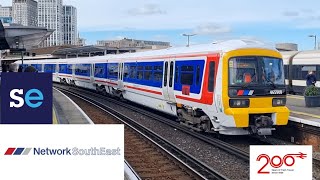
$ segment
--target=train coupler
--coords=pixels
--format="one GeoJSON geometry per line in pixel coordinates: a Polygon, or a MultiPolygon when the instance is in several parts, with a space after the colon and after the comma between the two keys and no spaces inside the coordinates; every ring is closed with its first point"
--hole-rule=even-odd
{"type": "Polygon", "coordinates": [[[258,117],[257,117],[254,122],[254,126],[251,126],[251,131],[252,129],[253,134],[262,135],[272,135],[272,130],[275,130],[275,128],[272,128],[273,122],[271,118],[272,117],[262,115],[258,117]]]}

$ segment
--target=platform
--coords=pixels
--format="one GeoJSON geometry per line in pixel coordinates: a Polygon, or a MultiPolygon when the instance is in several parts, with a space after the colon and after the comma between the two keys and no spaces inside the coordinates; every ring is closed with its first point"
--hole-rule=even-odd
{"type": "Polygon", "coordinates": [[[124,168],[124,180],[141,180],[141,179],[137,174],[126,160],[125,159],[124,168]]]}
{"type": "MultiPolygon", "coordinates": [[[[53,124],[94,124],[92,121],[74,101],[60,91],[54,88],[53,89],[53,124]]],[[[127,180],[140,180],[139,176],[136,173],[127,161],[125,159],[124,166],[124,179],[127,180]]]]}
{"type": "Polygon", "coordinates": [[[53,89],[53,117],[53,122],[55,122],[58,124],[94,124],[88,116],[84,113],[82,109],[67,96],[58,90],[54,88],[53,89]]]}
{"type": "Polygon", "coordinates": [[[305,105],[305,101],[303,96],[293,95],[288,95],[287,98],[287,106],[290,110],[290,120],[296,122],[304,124],[308,124],[308,125],[320,127],[320,107],[306,107],[305,105]]]}

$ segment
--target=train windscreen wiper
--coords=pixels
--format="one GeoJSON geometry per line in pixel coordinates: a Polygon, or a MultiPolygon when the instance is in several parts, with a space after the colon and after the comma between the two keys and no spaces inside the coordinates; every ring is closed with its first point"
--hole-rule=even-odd
{"type": "Polygon", "coordinates": [[[277,88],[276,84],[272,81],[270,79],[266,78],[266,81],[271,84],[274,88],[277,88]]]}
{"type": "Polygon", "coordinates": [[[246,88],[254,81],[249,81],[251,82],[246,83],[241,86],[242,88],[246,88]]]}
{"type": "Polygon", "coordinates": [[[256,74],[255,74],[251,77],[251,81],[246,83],[243,85],[242,84],[242,88],[246,88],[251,84],[254,82],[256,83],[253,79],[255,78],[256,74]]]}

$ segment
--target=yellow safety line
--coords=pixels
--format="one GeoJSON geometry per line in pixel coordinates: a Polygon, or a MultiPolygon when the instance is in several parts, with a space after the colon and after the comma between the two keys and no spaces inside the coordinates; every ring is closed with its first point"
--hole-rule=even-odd
{"type": "Polygon", "coordinates": [[[296,99],[304,100],[304,97],[302,96],[291,95],[289,96],[288,94],[287,98],[291,98],[296,99]]]}
{"type": "Polygon", "coordinates": [[[289,111],[295,114],[303,115],[316,118],[320,119],[320,116],[318,115],[311,114],[297,111],[291,111],[291,110],[289,111]]]}
{"type": "Polygon", "coordinates": [[[53,124],[58,124],[58,121],[56,115],[54,107],[52,110],[53,118],[53,124]]]}

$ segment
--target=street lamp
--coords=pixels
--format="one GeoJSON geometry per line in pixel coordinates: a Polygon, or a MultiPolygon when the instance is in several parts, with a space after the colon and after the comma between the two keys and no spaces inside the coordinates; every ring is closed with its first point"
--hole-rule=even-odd
{"type": "Polygon", "coordinates": [[[188,42],[187,47],[189,47],[189,40],[190,36],[195,36],[197,34],[182,34],[183,36],[187,36],[188,38],[188,42]]]}
{"type": "Polygon", "coordinates": [[[314,37],[314,48],[316,51],[317,48],[317,44],[316,46],[317,42],[316,35],[309,35],[309,37],[314,37]]]}

